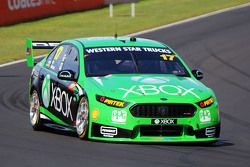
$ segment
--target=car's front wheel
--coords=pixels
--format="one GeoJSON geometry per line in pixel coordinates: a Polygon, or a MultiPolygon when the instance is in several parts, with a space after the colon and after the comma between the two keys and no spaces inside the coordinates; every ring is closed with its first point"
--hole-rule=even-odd
{"type": "Polygon", "coordinates": [[[87,97],[84,97],[80,100],[78,110],[77,109],[76,123],[76,130],[78,135],[80,139],[85,139],[87,138],[87,134],[89,121],[89,106],[87,97]]]}
{"type": "Polygon", "coordinates": [[[41,130],[43,126],[42,124],[42,120],[40,118],[40,103],[38,94],[36,90],[35,89],[32,93],[32,94],[30,98],[30,122],[34,130],[41,130]]]}

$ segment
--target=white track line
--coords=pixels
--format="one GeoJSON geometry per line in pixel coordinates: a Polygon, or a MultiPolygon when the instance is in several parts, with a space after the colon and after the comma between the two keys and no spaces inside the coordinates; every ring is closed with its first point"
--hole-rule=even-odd
{"type": "Polygon", "coordinates": [[[218,10],[213,12],[198,16],[190,18],[176,22],[165,25],[158,27],[146,30],[140,32],[134,33],[127,35],[128,36],[136,36],[152,32],[167,28],[175,26],[189,22],[190,22],[204,18],[212,16],[218,14],[225,12],[226,12],[230,11],[235,10],[249,6],[250,6],[250,3],[248,3],[234,7],[232,7],[224,9],[218,10]]]}
{"type": "MultiPolygon", "coordinates": [[[[26,59],[20,59],[22,60],[13,61],[8,63],[2,64],[0,64],[0,68],[3,67],[4,67],[16,64],[24,62],[26,62],[26,59]]],[[[47,55],[42,55],[34,57],[34,59],[37,59],[45,57],[47,55]]]]}
{"type": "MultiPolygon", "coordinates": [[[[142,31],[135,33],[129,34],[126,36],[136,36],[152,32],[167,28],[175,26],[189,22],[197,20],[208,17],[225,12],[226,12],[230,11],[235,10],[249,6],[250,6],[250,3],[248,3],[234,7],[230,7],[230,8],[223,9],[209,13],[202,15],[194,17],[180,21],[173,23],[172,23],[158,27],[142,31]]],[[[24,62],[27,60],[25,59],[21,59],[23,60],[19,60],[3,64],[0,64],[0,68],[24,62]]],[[[39,55],[41,56],[36,56],[35,59],[38,59],[43,57],[46,55],[39,55]]]]}

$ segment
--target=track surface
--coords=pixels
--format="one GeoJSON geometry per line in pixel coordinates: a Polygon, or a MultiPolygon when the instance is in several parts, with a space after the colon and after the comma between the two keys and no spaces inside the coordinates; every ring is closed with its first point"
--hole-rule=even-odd
{"type": "Polygon", "coordinates": [[[244,8],[220,14],[203,19],[194,21],[143,35],[143,37],[159,40],[168,44],[180,53],[190,67],[197,67],[202,68],[205,74],[204,83],[215,90],[219,100],[222,120],[222,126],[221,141],[210,147],[186,145],[128,144],[119,144],[88,141],[84,142],[73,136],[59,134],[48,132],[34,132],[29,125],[27,83],[31,69],[26,68],[24,63],[0,68],[0,159],[0,166],[3,167],[23,166],[27,167],[32,166],[40,167],[51,166],[116,166],[150,166],[210,166],[214,165],[219,166],[247,166],[250,161],[250,108],[249,110],[250,89],[250,7],[244,7],[244,8]]]}

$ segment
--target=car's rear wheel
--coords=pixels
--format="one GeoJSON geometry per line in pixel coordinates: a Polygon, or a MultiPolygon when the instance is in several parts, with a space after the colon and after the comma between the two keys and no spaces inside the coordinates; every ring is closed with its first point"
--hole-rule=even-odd
{"type": "Polygon", "coordinates": [[[87,138],[87,134],[89,122],[89,106],[87,97],[84,97],[80,100],[78,110],[77,109],[76,123],[76,130],[78,135],[80,139],[85,139],[87,138]]]}
{"type": "Polygon", "coordinates": [[[43,126],[42,121],[40,118],[40,102],[38,94],[36,90],[35,89],[32,93],[31,97],[30,98],[30,122],[34,130],[41,130],[43,126]]]}

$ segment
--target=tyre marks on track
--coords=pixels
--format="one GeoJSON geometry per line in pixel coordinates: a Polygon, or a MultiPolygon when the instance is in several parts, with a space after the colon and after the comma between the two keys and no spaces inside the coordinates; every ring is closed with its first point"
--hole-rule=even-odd
{"type": "MultiPolygon", "coordinates": [[[[22,89],[26,87],[27,87],[26,82],[24,83],[25,82],[16,83],[13,78],[13,81],[14,82],[5,83],[8,84],[8,88],[7,90],[6,86],[7,85],[2,85],[0,89],[0,105],[6,109],[6,111],[13,112],[15,112],[19,114],[28,114],[28,109],[29,111],[28,104],[28,94],[26,89],[22,89]],[[18,86],[15,85],[19,84],[18,85],[18,86]],[[11,89],[9,89],[10,88],[11,86],[11,89]]],[[[12,79],[9,79],[9,81],[12,80],[12,79]]],[[[2,80],[2,76],[0,76],[1,78],[2,80]]]]}

